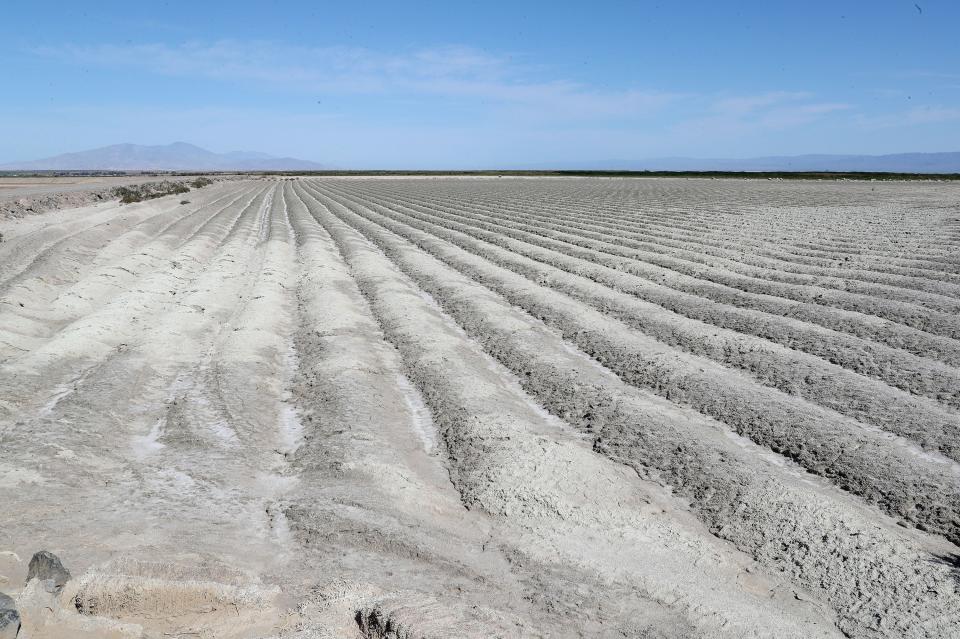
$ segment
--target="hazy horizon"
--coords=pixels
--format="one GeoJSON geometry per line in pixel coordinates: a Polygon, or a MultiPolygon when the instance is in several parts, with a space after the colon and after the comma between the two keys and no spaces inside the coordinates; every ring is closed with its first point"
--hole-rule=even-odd
{"type": "MultiPolygon", "coordinates": [[[[885,155],[814,154],[791,156],[771,156],[747,158],[696,158],[674,157],[588,161],[566,164],[476,166],[462,165],[461,170],[505,170],[696,171],[744,171],[749,172],[808,171],[919,173],[960,174],[960,152],[912,153],[885,155]]],[[[279,157],[248,149],[216,153],[184,141],[177,141],[166,145],[142,145],[123,143],[12,163],[0,163],[0,171],[43,171],[47,170],[94,171],[190,170],[211,171],[291,170],[295,171],[358,170],[353,167],[337,166],[289,157],[279,157]]],[[[364,167],[373,170],[383,169],[390,171],[392,167],[364,167]]]]}
{"type": "Polygon", "coordinates": [[[135,5],[107,2],[92,6],[10,6],[0,31],[10,90],[0,106],[0,165],[120,143],[158,145],[183,140],[218,153],[246,150],[352,168],[448,168],[566,164],[668,157],[743,158],[813,154],[881,154],[960,151],[960,73],[954,69],[960,48],[951,31],[960,20],[960,6],[946,2],[893,2],[867,7],[858,3],[812,3],[782,8],[747,2],[734,8],[701,2],[678,5],[601,3],[590,5],[489,3],[482,11],[436,3],[406,7],[380,3],[318,8],[305,2],[274,5],[165,3],[161,12],[135,5]]]}

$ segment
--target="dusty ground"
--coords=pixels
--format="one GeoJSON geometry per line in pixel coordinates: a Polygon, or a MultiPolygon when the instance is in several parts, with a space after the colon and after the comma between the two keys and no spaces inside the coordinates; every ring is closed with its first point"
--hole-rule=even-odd
{"type": "Polygon", "coordinates": [[[0,591],[13,596],[23,621],[20,637],[294,637],[960,637],[960,348],[960,191],[952,184],[582,179],[332,179],[236,180],[180,196],[121,206],[113,201],[0,222],[0,591]],[[57,553],[73,576],[59,595],[25,580],[29,556],[42,548],[57,553]]]}
{"type": "MultiPolygon", "coordinates": [[[[186,182],[194,179],[198,176],[174,176],[142,174],[123,176],[74,176],[24,177],[0,176],[0,219],[23,217],[60,209],[87,206],[116,199],[113,193],[113,189],[120,186],[126,186],[166,180],[176,182],[186,182]]],[[[217,176],[217,180],[232,179],[234,176],[217,176]]]]}

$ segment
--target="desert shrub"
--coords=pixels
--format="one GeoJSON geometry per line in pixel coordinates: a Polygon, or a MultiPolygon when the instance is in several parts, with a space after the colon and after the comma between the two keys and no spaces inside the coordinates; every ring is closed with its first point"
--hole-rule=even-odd
{"type": "Polygon", "coordinates": [[[121,186],[113,189],[113,195],[119,198],[122,203],[128,204],[161,197],[174,194],[181,194],[189,192],[190,188],[182,183],[175,183],[167,181],[159,182],[146,183],[128,186],[121,186]]]}
{"type": "Polygon", "coordinates": [[[192,182],[191,181],[191,186],[196,189],[202,188],[209,185],[213,184],[213,181],[205,177],[199,177],[192,182]]]}
{"type": "Polygon", "coordinates": [[[113,191],[114,195],[119,197],[121,202],[127,204],[142,201],[143,197],[140,191],[134,188],[126,187],[116,187],[113,191]]]}

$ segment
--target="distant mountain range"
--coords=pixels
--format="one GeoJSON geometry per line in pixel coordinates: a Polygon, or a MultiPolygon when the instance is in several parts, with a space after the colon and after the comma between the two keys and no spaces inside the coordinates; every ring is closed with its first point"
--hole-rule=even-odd
{"type": "Polygon", "coordinates": [[[909,153],[882,155],[826,155],[772,156],[741,159],[705,159],[676,157],[641,160],[610,160],[569,167],[580,169],[604,170],[723,171],[821,171],[844,172],[893,172],[916,173],[960,173],[960,152],[943,152],[939,153],[909,153]]]}
{"type": "Polygon", "coordinates": [[[245,171],[268,170],[321,170],[328,167],[314,162],[286,157],[276,157],[264,153],[239,151],[226,153],[216,153],[185,142],[176,142],[168,145],[149,146],[130,144],[119,144],[35,160],[0,165],[0,170],[79,170],[83,171],[106,170],[139,171],[162,170],[185,171],[245,171]]]}
{"type": "MultiPolygon", "coordinates": [[[[216,153],[185,142],[176,142],[168,145],[147,146],[131,144],[119,144],[35,160],[0,165],[0,170],[75,170],[86,171],[103,170],[144,171],[159,170],[190,171],[325,170],[331,167],[310,161],[287,157],[276,157],[264,153],[239,151],[226,153],[216,153]]],[[[736,171],[754,172],[765,171],[903,172],[908,173],[960,173],[960,152],[908,153],[884,155],[819,155],[775,156],[738,159],[712,159],[673,157],[638,160],[612,160],[539,166],[529,168],[585,170],[736,171]]]]}

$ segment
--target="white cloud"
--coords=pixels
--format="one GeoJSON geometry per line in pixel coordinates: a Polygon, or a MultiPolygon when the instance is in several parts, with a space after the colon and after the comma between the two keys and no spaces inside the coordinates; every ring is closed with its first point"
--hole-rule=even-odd
{"type": "Polygon", "coordinates": [[[883,129],[914,126],[955,121],[960,120],[960,108],[939,106],[931,106],[927,107],[916,107],[903,112],[873,116],[861,116],[856,119],[858,125],[866,129],[883,129]]]}
{"type": "MultiPolygon", "coordinates": [[[[341,124],[355,134],[381,125],[412,130],[418,127],[446,132],[439,142],[469,138],[468,131],[499,138],[502,144],[522,140],[541,149],[567,139],[571,155],[583,148],[600,147],[622,155],[650,155],[650,149],[697,148],[707,144],[718,148],[751,137],[760,144],[769,133],[813,126],[853,107],[800,90],[773,90],[744,94],[722,93],[685,93],[628,85],[612,87],[553,76],[548,66],[531,66],[508,55],[459,46],[387,52],[357,47],[301,47],[268,42],[222,40],[214,43],[70,45],[36,48],[35,52],[67,64],[88,65],[133,73],[202,79],[297,96],[375,98],[370,102],[394,104],[400,125],[389,112],[372,117],[343,107],[341,124]],[[428,117],[408,117],[419,112],[450,114],[438,123],[428,117]],[[471,109],[463,118],[459,109],[471,109]]],[[[303,102],[278,100],[271,114],[285,113],[303,102]]],[[[322,108],[338,113],[337,100],[324,101],[322,108]]],[[[316,131],[321,127],[314,119],[307,120],[316,131]]],[[[326,136],[338,128],[323,127],[326,136]]]]}
{"type": "Polygon", "coordinates": [[[806,99],[813,97],[807,92],[790,92],[778,91],[761,94],[733,97],[719,99],[713,106],[714,110],[722,113],[735,115],[751,113],[783,103],[806,99]]]}
{"type": "Polygon", "coordinates": [[[177,46],[162,44],[77,46],[73,45],[35,48],[36,53],[75,63],[121,68],[140,69],[163,75],[210,78],[223,81],[252,82],[275,89],[333,95],[394,94],[403,93],[483,100],[512,108],[530,109],[542,117],[572,116],[581,117],[637,116],[660,109],[678,98],[679,94],[635,89],[606,90],[567,80],[533,80],[527,77],[522,67],[511,62],[509,58],[466,47],[453,46],[396,53],[385,53],[363,48],[341,47],[299,47],[263,42],[240,42],[225,40],[210,44],[188,43],[177,46]]]}
{"type": "Polygon", "coordinates": [[[808,92],[795,92],[778,91],[752,95],[716,97],[706,108],[706,114],[681,121],[673,127],[672,132],[681,136],[705,136],[709,138],[739,136],[766,131],[781,130],[813,123],[831,114],[852,109],[852,105],[844,103],[814,101],[815,96],[808,92]]]}

